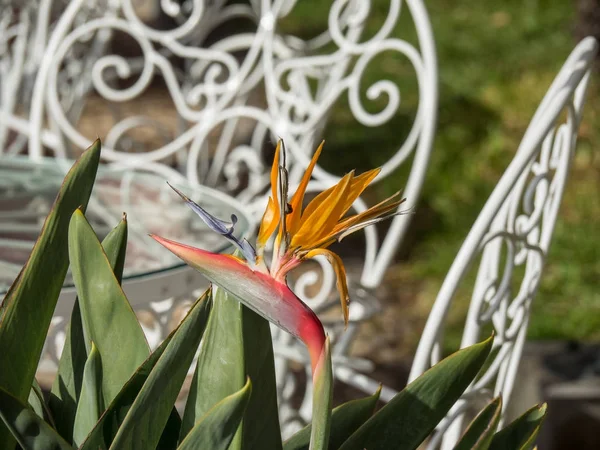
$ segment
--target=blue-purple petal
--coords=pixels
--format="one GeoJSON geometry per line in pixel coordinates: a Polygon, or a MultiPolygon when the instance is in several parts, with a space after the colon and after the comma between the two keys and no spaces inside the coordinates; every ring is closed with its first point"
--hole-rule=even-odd
{"type": "Polygon", "coordinates": [[[204,222],[211,230],[223,236],[238,247],[247,261],[252,265],[254,265],[256,260],[256,251],[252,246],[245,238],[241,241],[233,235],[234,231],[234,227],[238,220],[237,216],[234,214],[231,215],[231,222],[224,221],[215,217],[180,191],[168,183],[169,185],[186,203],[204,222]]]}

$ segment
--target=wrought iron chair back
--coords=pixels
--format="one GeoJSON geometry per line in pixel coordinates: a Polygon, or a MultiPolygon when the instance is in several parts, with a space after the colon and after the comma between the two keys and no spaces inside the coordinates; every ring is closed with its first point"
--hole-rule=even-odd
{"type": "Polygon", "coordinates": [[[464,413],[472,403],[502,395],[504,411],[510,400],[527,331],[532,302],[537,292],[575,149],[591,67],[598,50],[598,44],[594,38],[588,38],[579,43],[568,58],[543,99],[526,132],[514,158],[493,191],[460,249],[442,285],[423,332],[408,381],[413,380],[442,358],[444,323],[457,290],[475,261],[480,260],[460,348],[472,345],[493,330],[495,336],[492,362],[482,375],[474,382],[440,425],[437,434],[430,443],[430,448],[436,448],[443,439],[442,448],[452,449],[460,436],[464,413]]]}
{"type": "MultiPolygon", "coordinates": [[[[326,30],[310,40],[283,34],[278,24],[296,7],[296,0],[250,0],[245,3],[200,0],[145,2],[158,10],[142,11],[133,0],[64,1],[43,0],[22,5],[15,1],[11,18],[0,24],[15,31],[0,49],[0,59],[11,69],[7,76],[1,73],[4,94],[0,99],[0,153],[26,153],[33,161],[49,154],[57,158],[74,158],[96,138],[98,119],[86,133],[81,122],[86,107],[109,106],[113,123],[103,134],[103,157],[106,165],[118,171],[132,168],[157,173],[174,182],[184,181],[196,185],[206,185],[228,191],[247,206],[248,213],[258,221],[265,205],[269,165],[265,149],[281,137],[287,146],[290,185],[297,184],[322,136],[334,103],[346,95],[351,115],[364,127],[378,127],[393,119],[400,105],[400,87],[392,80],[379,80],[366,87],[367,100],[384,100],[382,109],[374,112],[364,105],[363,86],[365,70],[382,52],[394,52],[405,57],[414,70],[418,92],[418,104],[409,131],[392,156],[383,165],[377,183],[402,166],[410,168],[404,192],[409,209],[417,203],[432,147],[437,111],[437,68],[434,41],[427,13],[422,0],[391,0],[387,15],[376,34],[365,39],[363,31],[374,6],[370,0],[332,0],[326,30]],[[150,114],[152,83],[161,83],[170,106],[159,109],[159,116],[150,114]],[[416,34],[416,41],[395,37],[401,14],[410,15],[416,34]],[[143,110],[124,112],[122,106],[143,99],[143,110]],[[229,23],[240,19],[252,25],[225,31],[229,23]],[[148,20],[158,13],[171,24],[165,27],[148,20]],[[141,130],[152,135],[152,139],[137,140],[141,130]],[[122,50],[128,42],[133,43],[134,54],[122,50]]],[[[360,278],[349,282],[355,287],[348,331],[342,334],[343,320],[328,322],[337,368],[363,369],[366,363],[346,356],[359,322],[378,310],[368,291],[378,286],[406,231],[411,215],[396,217],[384,239],[379,239],[375,229],[366,228],[363,266],[360,278]]],[[[292,288],[318,312],[329,308],[335,288],[335,275],[325,260],[318,259],[316,267],[298,275],[292,288]]],[[[287,336],[274,330],[277,367],[284,407],[292,395],[289,361],[308,362],[304,351],[287,336]]],[[[317,165],[309,190],[318,191],[335,183],[340,177],[317,165]]],[[[290,423],[297,419],[297,426],[309,419],[310,399],[307,395],[299,415],[294,408],[287,409],[290,423]]],[[[357,377],[346,377],[346,382],[367,388],[357,377]]],[[[368,207],[362,198],[353,206],[358,212],[368,207]]]]}

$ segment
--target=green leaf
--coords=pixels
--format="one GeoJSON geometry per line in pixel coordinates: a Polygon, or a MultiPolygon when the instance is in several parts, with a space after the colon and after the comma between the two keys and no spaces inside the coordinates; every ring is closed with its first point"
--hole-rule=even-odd
{"type": "Polygon", "coordinates": [[[180,441],[182,441],[198,420],[202,417],[217,403],[224,398],[237,392],[245,383],[243,341],[241,305],[220,288],[213,287],[212,294],[212,309],[201,348],[198,357],[197,364],[182,419],[182,425],[180,433],[180,441]]]}
{"type": "Polygon", "coordinates": [[[485,361],[492,345],[492,336],[485,341],[461,350],[446,358],[427,371],[411,383],[355,432],[342,446],[341,450],[360,449],[367,448],[371,450],[394,448],[400,450],[416,449],[442,419],[475,377],[485,361]]]}
{"type": "Polygon", "coordinates": [[[83,449],[108,449],[126,415],[149,375],[152,369],[166,348],[176,330],[172,332],[135,372],[99,419],[95,426],[81,447],[83,449]]]}
{"type": "Polygon", "coordinates": [[[251,310],[240,303],[242,316],[245,375],[252,380],[252,392],[242,424],[242,449],[246,450],[267,448],[277,450],[282,449],[281,433],[279,419],[273,349],[271,331],[269,322],[251,310]]]}
{"type": "Polygon", "coordinates": [[[177,410],[174,406],[171,413],[168,419],[167,423],[164,428],[158,444],[157,448],[161,450],[173,450],[177,449],[178,445],[178,441],[181,424],[181,419],[177,410]]]}
{"type": "MultiPolygon", "coordinates": [[[[371,396],[347,402],[333,409],[331,419],[331,426],[328,449],[338,449],[347,439],[356,430],[367,420],[373,415],[381,390],[381,388],[371,396]]],[[[310,441],[311,425],[309,424],[286,441],[283,447],[284,450],[308,450],[310,441]]]]}
{"type": "Polygon", "coordinates": [[[103,240],[101,245],[109,262],[111,268],[120,286],[122,280],[127,246],[128,230],[127,217],[124,213],[122,219],[118,225],[109,232],[103,240]]]}
{"type": "Polygon", "coordinates": [[[44,420],[49,423],[52,428],[56,429],[56,426],[54,422],[53,417],[50,411],[45,402],[43,392],[39,384],[35,378],[34,378],[28,399],[28,403],[32,408],[36,414],[44,420]]]}
{"type": "Polygon", "coordinates": [[[83,378],[84,365],[87,357],[85,347],[79,304],[76,299],[71,315],[71,319],[66,331],[65,345],[59,362],[58,369],[51,391],[48,402],[50,410],[55,418],[57,431],[68,441],[72,442],[73,427],[83,378]]]}
{"type": "MultiPolygon", "coordinates": [[[[56,422],[56,429],[68,442],[72,442],[72,437],[76,411],[82,383],[84,366],[87,358],[79,302],[76,298],[71,315],[71,319],[66,331],[66,339],[59,363],[57,372],[48,401],[49,407],[56,422]]],[[[121,221],[103,240],[102,245],[112,268],[119,283],[121,282],[127,242],[127,227],[126,216],[121,221]]]]}
{"type": "Polygon", "coordinates": [[[180,439],[182,441],[198,420],[203,417],[217,402],[243,388],[247,376],[254,380],[253,391],[241,429],[233,439],[229,449],[260,449],[267,448],[276,450],[282,448],[277,405],[277,396],[272,342],[269,323],[246,307],[222,289],[215,287],[213,293],[213,308],[198,359],[197,365],[182,420],[180,439]]]}
{"type": "MultiPolygon", "coordinates": [[[[19,444],[25,450],[72,450],[73,448],[53,429],[45,422],[27,405],[1,388],[0,389],[0,417],[9,431],[19,444]]],[[[2,448],[12,448],[6,446],[2,448]]]]}
{"type": "Polygon", "coordinates": [[[34,377],[34,382],[30,391],[28,398],[28,403],[36,414],[41,418],[44,419],[45,412],[43,394],[41,390],[34,377]]]}
{"type": "Polygon", "coordinates": [[[192,308],[180,326],[171,339],[163,353],[156,363],[126,416],[113,441],[110,449],[151,449],[156,447],[161,437],[162,432],[171,414],[173,407],[190,366],[202,338],[210,310],[209,302],[199,300],[192,308]]]}
{"type": "Polygon", "coordinates": [[[4,314],[6,310],[6,307],[8,303],[8,299],[13,295],[15,289],[20,283],[20,279],[26,266],[23,266],[20,270],[17,276],[11,285],[6,293],[4,298],[2,302],[0,302],[0,323],[2,322],[4,314]]]}
{"type": "Polygon", "coordinates": [[[534,406],[506,427],[494,435],[489,450],[502,450],[506,449],[523,450],[528,450],[534,447],[535,441],[546,415],[547,405],[543,404],[534,406]]]}
{"type": "Polygon", "coordinates": [[[502,402],[499,396],[490,402],[475,418],[470,424],[457,445],[455,446],[455,450],[488,450],[500,419],[502,408],[502,402]]]}
{"type": "MultiPolygon", "coordinates": [[[[66,176],[56,200],[44,224],[42,231],[22,272],[13,285],[4,300],[0,324],[0,386],[24,403],[28,397],[47,333],[69,264],[67,246],[68,223],[74,210],[80,206],[83,210],[88,202],[94,181],[100,156],[100,142],[98,139],[81,157],[66,176]]],[[[5,437],[10,435],[0,423],[0,448],[11,446],[5,437]]]]}
{"type": "Polygon", "coordinates": [[[72,267],[73,279],[78,293],[85,341],[88,354],[92,340],[101,354],[110,359],[110,364],[102,364],[102,389],[104,404],[110,404],[126,382],[148,356],[150,352],[144,333],[112,269],[109,261],[96,235],[81,211],[77,210],[73,215],[69,227],[69,254],[72,267]]]}
{"type": "Polygon", "coordinates": [[[333,389],[333,378],[331,360],[329,336],[327,337],[318,363],[313,375],[313,400],[312,423],[310,442],[310,450],[327,450],[329,441],[331,416],[331,408],[333,389]]]}
{"type": "Polygon", "coordinates": [[[252,385],[249,378],[241,390],[225,398],[219,402],[205,414],[189,433],[178,448],[178,450],[193,450],[200,449],[223,450],[228,450],[233,439],[239,427],[250,399],[252,390],[252,385]]]}
{"type": "Polygon", "coordinates": [[[102,365],[101,356],[93,341],[91,350],[85,365],[81,393],[77,407],[73,432],[73,443],[78,446],[83,442],[98,420],[103,410],[104,410],[102,396],[102,365]]]}

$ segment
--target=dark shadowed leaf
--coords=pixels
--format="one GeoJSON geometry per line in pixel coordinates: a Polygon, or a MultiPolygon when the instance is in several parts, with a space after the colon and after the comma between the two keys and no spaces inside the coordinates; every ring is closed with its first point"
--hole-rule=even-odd
{"type": "Polygon", "coordinates": [[[249,378],[244,387],[236,393],[224,398],[206,413],[191,430],[178,448],[178,450],[193,450],[200,449],[223,450],[228,450],[236,432],[239,427],[251,396],[252,388],[249,378]]]}
{"type": "Polygon", "coordinates": [[[0,389],[0,417],[9,431],[19,444],[25,450],[71,450],[74,448],[66,441],[28,406],[1,388],[0,389]]]}
{"type": "Polygon", "coordinates": [[[42,417],[52,428],[56,429],[56,425],[52,415],[45,401],[44,394],[41,387],[36,379],[34,378],[28,401],[38,416],[42,417]]]}
{"type": "Polygon", "coordinates": [[[499,422],[502,409],[502,402],[500,397],[497,397],[488,404],[475,418],[468,427],[457,445],[454,450],[488,450],[499,422]]]}
{"type": "Polygon", "coordinates": [[[427,371],[411,383],[355,432],[342,446],[341,450],[362,449],[366,448],[373,450],[394,448],[400,450],[415,450],[431,432],[461,395],[475,377],[486,360],[492,345],[492,337],[485,341],[461,350],[446,358],[427,371]]]}
{"type": "Polygon", "coordinates": [[[34,377],[34,382],[30,391],[28,398],[28,403],[36,414],[44,420],[45,412],[44,401],[43,394],[39,385],[34,377]]]}
{"type": "Polygon", "coordinates": [[[490,450],[502,450],[506,449],[523,450],[528,450],[534,447],[535,441],[546,415],[547,404],[543,404],[534,406],[506,427],[495,434],[489,447],[490,450]]]}
{"type": "Polygon", "coordinates": [[[72,442],[73,427],[83,378],[84,365],[87,357],[81,322],[81,316],[78,302],[76,299],[71,315],[71,319],[66,332],[65,345],[59,363],[59,368],[52,387],[48,402],[49,407],[56,422],[57,431],[68,441],[72,442]]]}

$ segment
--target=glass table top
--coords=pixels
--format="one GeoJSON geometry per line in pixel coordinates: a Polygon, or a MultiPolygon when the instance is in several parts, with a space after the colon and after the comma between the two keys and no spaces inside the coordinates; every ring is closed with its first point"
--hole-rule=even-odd
{"type": "MultiPolygon", "coordinates": [[[[86,213],[88,219],[101,240],[119,222],[123,213],[127,213],[128,229],[128,240],[124,274],[124,284],[128,279],[166,272],[186,265],[181,261],[147,235],[152,233],[177,241],[215,252],[221,252],[230,248],[227,240],[211,231],[168,186],[164,178],[155,174],[133,170],[115,172],[100,167],[86,213]]],[[[48,159],[39,163],[21,158],[0,158],[0,293],[6,292],[26,261],[55,199],[63,179],[72,162],[48,159]]],[[[192,186],[186,183],[171,183],[214,215],[228,221],[233,213],[238,217],[234,235],[242,237],[251,231],[251,217],[234,198],[210,188],[192,186]]],[[[70,272],[65,280],[65,287],[72,287],[70,272]]]]}

